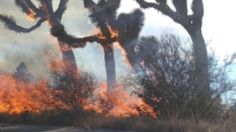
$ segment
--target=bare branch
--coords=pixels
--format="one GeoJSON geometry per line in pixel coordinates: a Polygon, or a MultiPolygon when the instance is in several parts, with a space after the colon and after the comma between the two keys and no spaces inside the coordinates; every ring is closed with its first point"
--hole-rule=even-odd
{"type": "Polygon", "coordinates": [[[169,16],[171,18],[175,21],[181,24],[186,25],[184,24],[188,23],[188,19],[185,16],[178,13],[174,11],[165,3],[160,2],[160,3],[147,2],[144,0],[136,0],[141,7],[145,9],[146,8],[153,8],[158,10],[165,15],[169,16]]]}

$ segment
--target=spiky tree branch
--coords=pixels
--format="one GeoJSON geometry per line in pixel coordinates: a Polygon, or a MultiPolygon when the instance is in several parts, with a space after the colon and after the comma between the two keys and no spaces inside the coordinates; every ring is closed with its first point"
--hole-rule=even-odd
{"type": "MultiPolygon", "coordinates": [[[[43,14],[41,10],[34,5],[31,0],[25,0],[25,1],[31,10],[33,10],[36,14],[40,16],[41,15],[43,14]]],[[[18,1],[19,0],[17,0],[17,1],[18,1]]]]}
{"type": "Polygon", "coordinates": [[[193,0],[192,5],[192,9],[193,13],[192,15],[188,15],[187,6],[187,0],[172,0],[174,5],[176,9],[176,11],[172,10],[167,4],[167,2],[160,2],[160,0],[156,0],[156,3],[152,2],[148,2],[144,0],[136,0],[139,5],[143,8],[145,9],[148,8],[153,8],[159,11],[165,15],[168,16],[176,22],[179,23],[185,27],[190,27],[188,26],[196,24],[196,20],[198,24],[197,26],[201,26],[202,17],[204,16],[204,9],[202,0],[193,0]]]}
{"type": "Polygon", "coordinates": [[[87,44],[85,43],[92,42],[96,42],[102,44],[100,45],[104,45],[108,43],[112,43],[116,41],[117,41],[117,37],[112,37],[110,41],[106,40],[108,39],[100,38],[98,34],[96,35],[89,36],[85,37],[78,38],[68,34],[67,33],[65,30],[63,25],[59,24],[60,25],[56,25],[51,28],[51,34],[56,37],[61,41],[64,42],[71,47],[75,48],[82,47],[83,47],[87,44]]]}
{"type": "Polygon", "coordinates": [[[15,4],[19,7],[20,7],[23,12],[27,14],[30,13],[31,13],[31,11],[27,4],[26,5],[26,1],[24,0],[15,0],[15,4]]]}
{"type": "Polygon", "coordinates": [[[184,24],[188,23],[188,19],[185,19],[187,18],[183,15],[180,14],[182,13],[178,13],[171,9],[167,4],[168,3],[157,2],[155,3],[151,2],[147,2],[144,0],[136,0],[142,8],[146,9],[147,8],[153,8],[160,11],[161,12],[165,15],[169,16],[171,18],[175,21],[177,22],[186,25],[184,24]]]}
{"type": "Polygon", "coordinates": [[[30,14],[34,16],[31,16],[36,18],[39,17],[43,17],[43,12],[33,4],[31,0],[15,0],[16,5],[20,8],[21,8],[22,11],[28,15],[30,15],[30,14]]]}
{"type": "Polygon", "coordinates": [[[46,19],[41,19],[34,25],[32,27],[26,28],[18,25],[13,18],[7,16],[1,15],[0,16],[0,21],[2,21],[8,29],[14,31],[18,33],[28,33],[32,31],[33,31],[41,26],[41,25],[45,20],[46,19]]]}

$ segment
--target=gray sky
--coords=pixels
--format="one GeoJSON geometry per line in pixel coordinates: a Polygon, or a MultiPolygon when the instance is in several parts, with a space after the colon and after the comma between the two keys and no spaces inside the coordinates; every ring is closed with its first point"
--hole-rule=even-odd
{"type": "MultiPolygon", "coordinates": [[[[49,34],[49,27],[47,23],[43,24],[39,29],[29,34],[17,34],[6,29],[0,22],[0,72],[12,72],[21,61],[25,61],[29,65],[30,69],[34,74],[42,77],[46,77],[48,72],[47,66],[50,61],[56,58],[61,58],[56,39],[49,34]]],[[[205,8],[205,15],[203,21],[203,32],[206,42],[210,42],[208,48],[215,50],[218,57],[222,59],[224,56],[229,55],[236,51],[236,41],[234,37],[236,33],[236,18],[233,17],[236,10],[235,6],[236,4],[235,0],[217,0],[204,0],[205,8]]],[[[93,33],[97,30],[88,18],[88,11],[82,8],[83,5],[82,0],[70,0],[66,13],[63,17],[63,23],[69,33],[78,36],[85,36],[93,33]]],[[[179,25],[175,23],[169,18],[164,16],[152,9],[145,10],[145,25],[141,33],[142,36],[156,35],[160,35],[167,32],[174,33],[188,38],[188,36],[185,30],[179,25]]],[[[104,79],[105,71],[104,67],[103,54],[101,47],[96,44],[91,44],[82,49],[75,49],[74,52],[75,52],[78,65],[84,69],[90,70],[100,77],[104,79]]],[[[14,0],[2,0],[0,6],[0,12],[14,17],[19,24],[26,27],[34,23],[26,21],[26,17],[14,4],[14,0]]],[[[134,0],[123,0],[118,13],[133,11],[132,10],[139,7],[134,0]]],[[[117,72],[121,76],[128,67],[124,62],[124,59],[117,49],[116,54],[117,72]]],[[[231,77],[236,78],[236,71],[234,67],[234,72],[231,77]]],[[[146,0],[150,2],[154,0],[146,0]]]]}

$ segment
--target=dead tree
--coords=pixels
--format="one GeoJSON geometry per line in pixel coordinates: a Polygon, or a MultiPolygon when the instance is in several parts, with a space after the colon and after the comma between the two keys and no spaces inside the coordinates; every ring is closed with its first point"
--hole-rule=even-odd
{"type": "MultiPolygon", "coordinates": [[[[52,0],[39,0],[40,6],[41,7],[37,7],[31,0],[15,0],[16,5],[20,8],[21,8],[22,12],[26,14],[29,19],[38,20],[34,26],[27,28],[21,26],[17,24],[13,18],[5,15],[0,15],[0,21],[2,21],[6,26],[9,30],[12,30],[18,33],[28,33],[35,30],[40,27],[43,22],[48,21],[51,27],[60,23],[63,15],[66,9],[67,4],[68,0],[60,0],[59,6],[58,6],[57,10],[53,10],[52,0]]],[[[71,48],[64,49],[65,45],[62,41],[58,40],[58,43],[61,49],[61,51],[63,58],[64,63],[69,73],[77,73],[77,67],[75,57],[71,48]]]]}
{"type": "Polygon", "coordinates": [[[168,16],[177,23],[178,23],[184,27],[184,28],[189,34],[192,40],[195,60],[195,76],[196,78],[195,85],[199,90],[199,95],[203,94],[207,94],[208,91],[209,93],[209,79],[208,60],[208,56],[206,46],[206,44],[203,37],[201,27],[202,29],[202,19],[204,15],[204,11],[203,2],[202,0],[193,0],[192,3],[192,10],[193,14],[191,15],[188,14],[187,5],[187,0],[172,0],[173,3],[176,10],[176,11],[172,10],[165,0],[156,0],[156,2],[147,2],[144,0],[136,0],[141,7],[145,9],[148,8],[153,8],[167,16],[168,16]]]}

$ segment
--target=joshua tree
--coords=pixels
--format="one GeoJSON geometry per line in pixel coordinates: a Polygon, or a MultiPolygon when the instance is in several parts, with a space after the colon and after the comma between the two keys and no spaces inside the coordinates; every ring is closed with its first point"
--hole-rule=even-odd
{"type": "MultiPolygon", "coordinates": [[[[0,15],[0,21],[1,21],[5,24],[7,28],[14,31],[18,33],[28,33],[35,30],[40,27],[43,22],[48,21],[51,27],[52,26],[53,26],[60,23],[63,15],[66,9],[67,4],[68,0],[60,0],[60,3],[56,11],[53,10],[52,1],[53,0],[39,0],[40,5],[39,9],[31,0],[15,0],[16,5],[21,8],[22,12],[26,14],[30,19],[37,20],[36,24],[31,27],[27,28],[21,26],[16,23],[12,17],[9,17],[5,15],[0,15]]],[[[75,58],[73,52],[70,48],[65,50],[65,44],[61,41],[58,40],[59,45],[61,49],[62,54],[64,63],[66,65],[67,69],[70,73],[76,73],[77,69],[75,58]]]]}
{"type": "Polygon", "coordinates": [[[104,50],[105,60],[105,66],[106,70],[107,80],[108,87],[113,87],[116,81],[115,62],[113,47],[112,42],[112,32],[109,28],[109,24],[106,19],[114,19],[116,11],[119,6],[120,0],[115,1],[111,2],[111,0],[106,2],[107,1],[101,0],[97,3],[99,4],[95,4],[92,0],[84,0],[84,7],[89,9],[89,10],[91,13],[90,17],[93,23],[96,23],[96,25],[101,31],[102,35],[107,41],[107,43],[102,44],[104,50]],[[114,7],[112,11],[108,6],[110,6],[114,7]],[[106,11],[110,10],[109,11],[109,12],[106,11]],[[110,4],[112,5],[107,5],[110,4]],[[109,13],[111,14],[106,14],[109,13]]]}
{"type": "Polygon", "coordinates": [[[168,4],[167,5],[167,0],[156,0],[156,2],[147,2],[144,0],[136,0],[142,8],[153,8],[159,11],[165,15],[168,16],[177,23],[178,23],[183,26],[183,27],[189,34],[192,40],[195,60],[195,75],[196,79],[195,83],[195,87],[199,88],[199,95],[203,94],[208,92],[209,88],[208,58],[206,46],[202,33],[202,19],[204,15],[204,11],[203,2],[202,0],[193,0],[192,3],[192,10],[193,14],[189,15],[187,5],[187,0],[172,0],[173,3],[176,10],[176,11],[172,10],[168,4]]]}
{"type": "Polygon", "coordinates": [[[131,42],[138,38],[141,29],[143,25],[144,15],[140,10],[136,10],[129,14],[121,14],[116,18],[117,12],[118,7],[119,9],[120,1],[122,0],[100,0],[97,4],[90,0],[84,0],[84,7],[89,9],[91,21],[96,24],[96,26],[100,29],[101,33],[90,37],[86,37],[82,39],[80,38],[75,38],[67,34],[64,29],[62,25],[55,26],[52,30],[52,34],[54,34],[60,40],[68,44],[73,47],[78,47],[83,46],[83,43],[87,42],[91,42],[95,41],[101,44],[104,50],[105,56],[105,63],[107,78],[107,83],[109,88],[113,87],[116,82],[115,61],[113,47],[113,42],[119,42],[120,44],[126,52],[127,59],[128,59],[130,63],[134,68],[134,63],[132,55],[134,54],[132,49],[135,46],[131,42]]]}

